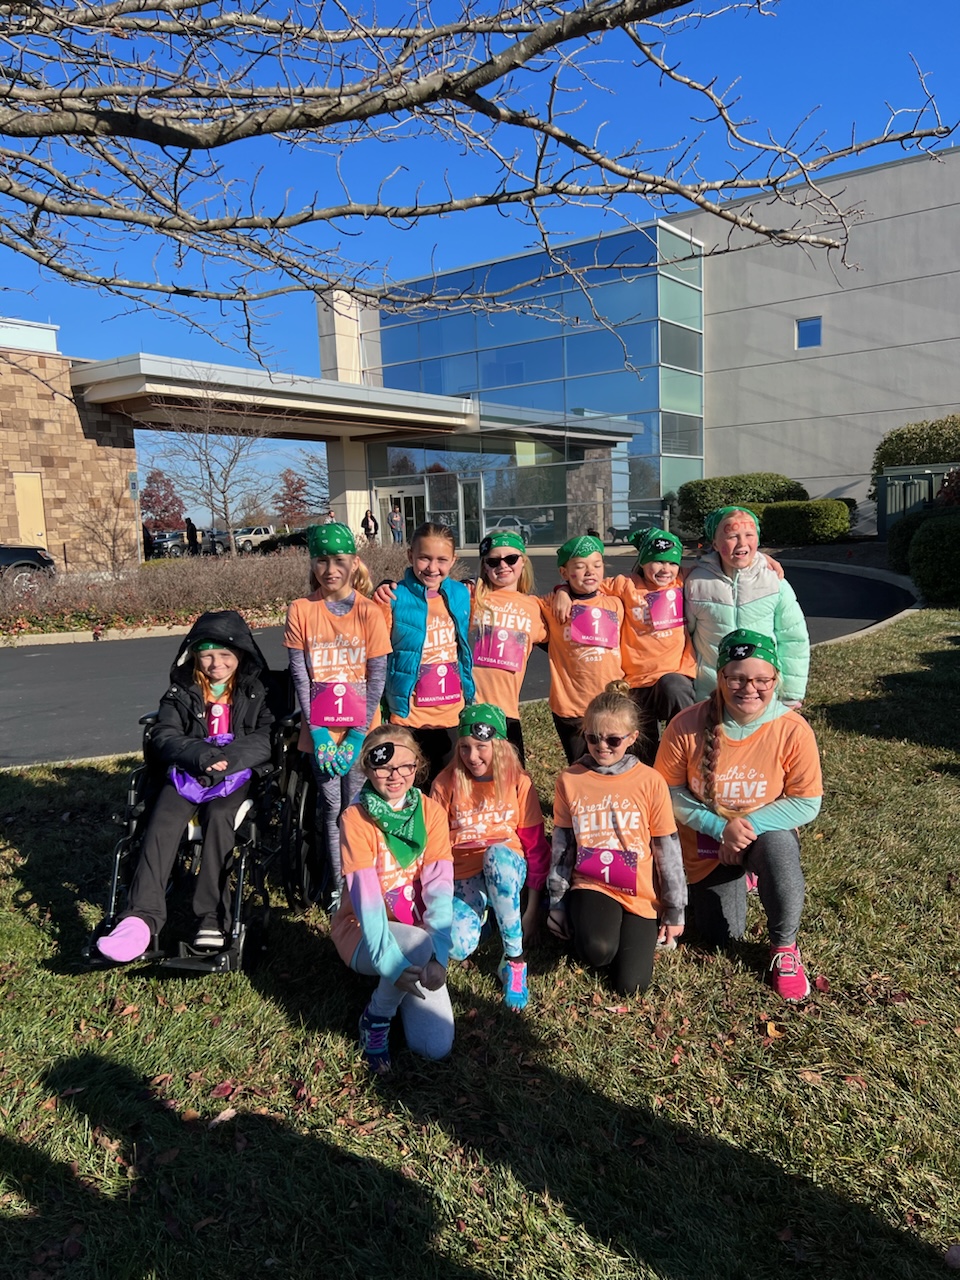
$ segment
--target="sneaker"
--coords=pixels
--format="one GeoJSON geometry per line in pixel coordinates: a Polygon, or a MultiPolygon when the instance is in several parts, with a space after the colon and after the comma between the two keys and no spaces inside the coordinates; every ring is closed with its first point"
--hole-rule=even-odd
{"type": "Polygon", "coordinates": [[[797,1002],[806,998],[810,992],[810,985],[802,963],[798,948],[795,944],[790,946],[771,947],[768,974],[770,983],[776,994],[786,1001],[797,1002]]]}
{"type": "Polygon", "coordinates": [[[205,927],[199,929],[193,940],[192,947],[197,950],[218,951],[224,949],[226,942],[225,934],[220,929],[205,927]]]}
{"type": "Polygon", "coordinates": [[[498,968],[498,976],[504,987],[504,1000],[507,1007],[514,1010],[522,1010],[527,1006],[529,999],[527,979],[527,965],[525,961],[511,959],[504,955],[498,968]]]}
{"type": "Polygon", "coordinates": [[[359,1023],[359,1037],[362,1054],[371,1072],[376,1075],[386,1075],[392,1068],[388,1042],[391,1019],[379,1017],[372,1013],[369,1004],[361,1016],[359,1023]]]}
{"type": "Polygon", "coordinates": [[[151,941],[150,927],[145,920],[135,916],[128,916],[122,920],[108,933],[95,940],[95,946],[103,956],[117,963],[128,963],[142,956],[147,950],[151,941]]]}
{"type": "Polygon", "coordinates": [[[749,871],[745,873],[745,886],[747,894],[756,894],[758,891],[758,875],[749,871]]]}

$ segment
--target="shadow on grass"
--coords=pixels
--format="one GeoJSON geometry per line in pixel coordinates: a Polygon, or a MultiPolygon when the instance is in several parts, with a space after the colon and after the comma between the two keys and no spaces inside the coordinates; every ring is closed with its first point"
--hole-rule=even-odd
{"type": "MultiPolygon", "coordinates": [[[[893,673],[879,677],[874,684],[879,696],[833,703],[817,701],[813,715],[814,722],[820,719],[835,729],[878,739],[898,741],[908,740],[920,746],[960,753],[960,655],[949,650],[937,650],[917,655],[917,661],[925,664],[921,670],[893,673]]],[[[960,773],[960,767],[954,761],[945,761],[942,767],[944,772],[960,773]]],[[[960,646],[960,635],[945,638],[955,649],[960,646]]]]}
{"type": "Polygon", "coordinates": [[[60,1162],[26,1144],[0,1139],[0,1166],[8,1195],[13,1187],[29,1205],[29,1214],[5,1216],[3,1274],[42,1280],[63,1274],[129,1280],[156,1275],[169,1280],[238,1280],[263,1273],[287,1280],[314,1280],[321,1275],[454,1280],[478,1280],[481,1273],[436,1253],[432,1242],[439,1222],[433,1196],[412,1178],[333,1147],[316,1136],[303,1136],[270,1117],[246,1113],[219,1125],[183,1120],[126,1068],[92,1053],[61,1059],[43,1078],[61,1110],[72,1109],[84,1117],[84,1150],[67,1150],[60,1162]],[[90,1170],[89,1152],[100,1146],[114,1191],[103,1191],[97,1177],[80,1175],[78,1156],[90,1170]]]}

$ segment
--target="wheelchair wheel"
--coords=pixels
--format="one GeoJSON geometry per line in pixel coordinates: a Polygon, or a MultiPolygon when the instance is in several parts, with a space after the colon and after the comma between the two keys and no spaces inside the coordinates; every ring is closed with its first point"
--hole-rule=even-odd
{"type": "Polygon", "coordinates": [[[316,794],[313,778],[301,772],[293,772],[289,777],[281,815],[281,846],[280,851],[281,873],[287,898],[291,908],[297,910],[319,903],[327,887],[328,878],[325,858],[317,847],[316,830],[316,794]]]}

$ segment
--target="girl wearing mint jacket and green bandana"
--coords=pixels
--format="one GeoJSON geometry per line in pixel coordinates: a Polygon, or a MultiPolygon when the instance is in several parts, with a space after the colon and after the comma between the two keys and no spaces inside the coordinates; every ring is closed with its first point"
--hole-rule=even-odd
{"type": "Polygon", "coordinates": [[[717,654],[722,637],[743,627],[775,638],[779,655],[781,676],[780,701],[797,707],[804,699],[808,674],[810,642],[804,615],[788,582],[780,577],[759,551],[759,526],[754,513],[729,505],[711,512],[705,520],[705,532],[713,547],[688,574],[684,583],[685,622],[696,654],[695,694],[698,701],[708,697],[717,685],[717,654]]]}

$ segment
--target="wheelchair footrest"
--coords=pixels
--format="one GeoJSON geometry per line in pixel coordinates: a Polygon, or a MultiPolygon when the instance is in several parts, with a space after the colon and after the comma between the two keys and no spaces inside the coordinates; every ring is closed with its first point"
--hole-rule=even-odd
{"type": "Polygon", "coordinates": [[[179,942],[177,954],[164,957],[160,962],[162,967],[192,972],[209,973],[219,973],[235,971],[241,969],[244,935],[242,927],[238,937],[230,940],[229,945],[219,951],[200,950],[183,941],[179,942]]]}

